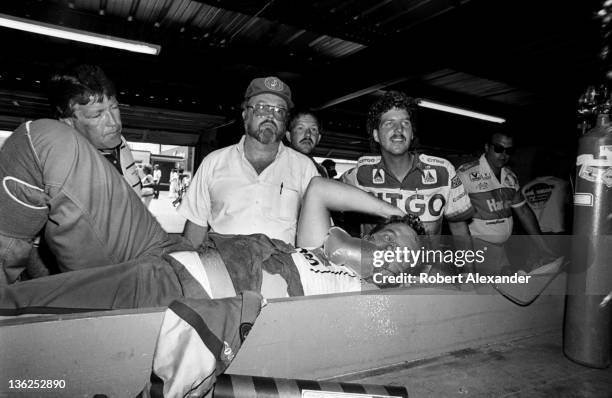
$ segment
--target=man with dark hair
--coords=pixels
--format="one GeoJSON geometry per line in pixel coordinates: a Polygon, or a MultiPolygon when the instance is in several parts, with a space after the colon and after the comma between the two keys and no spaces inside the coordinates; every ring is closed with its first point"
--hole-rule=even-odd
{"type": "Polygon", "coordinates": [[[411,214],[418,216],[423,222],[428,234],[440,235],[443,214],[449,222],[450,229],[453,235],[464,236],[469,235],[466,222],[471,216],[473,212],[469,199],[451,163],[442,158],[420,154],[410,151],[411,143],[414,137],[415,101],[398,91],[389,91],[372,104],[368,112],[367,123],[368,134],[373,143],[380,148],[381,156],[364,156],[359,159],[357,166],[344,174],[341,180],[365,190],[411,214]]]}
{"type": "Polygon", "coordinates": [[[505,253],[503,245],[512,234],[513,226],[513,212],[516,214],[524,228],[542,252],[552,260],[553,256],[541,237],[541,232],[536,218],[522,194],[517,176],[507,165],[515,150],[513,137],[507,132],[495,132],[484,146],[484,153],[477,160],[463,164],[458,169],[458,175],[466,188],[475,211],[474,217],[470,223],[469,228],[476,244],[488,247],[487,261],[480,266],[479,272],[493,274],[499,273],[502,268],[510,265],[505,253]]]}
{"type": "Polygon", "coordinates": [[[319,118],[311,111],[305,110],[295,111],[289,123],[289,128],[286,133],[286,137],[293,149],[309,157],[317,169],[320,175],[327,178],[327,170],[315,161],[311,154],[321,138],[322,130],[319,118]]]}
{"type": "Polygon", "coordinates": [[[332,159],[325,159],[321,164],[325,169],[327,173],[328,178],[335,178],[337,174],[337,172],[335,168],[336,164],[332,159]]]}
{"type": "Polygon", "coordinates": [[[260,233],[293,244],[295,240],[297,218],[302,199],[311,178],[319,174],[311,161],[305,156],[282,144],[281,140],[285,133],[288,114],[293,105],[290,88],[276,76],[253,79],[246,90],[242,113],[245,134],[238,144],[217,150],[207,155],[198,169],[178,209],[179,214],[187,218],[184,235],[197,247],[204,241],[210,228],[214,232],[226,234],[245,234],[260,233]]]}
{"type": "Polygon", "coordinates": [[[59,120],[71,126],[91,142],[124,178],[131,187],[139,194],[141,190],[140,178],[131,152],[126,141],[121,135],[122,125],[115,87],[111,80],[107,77],[99,66],[93,65],[79,65],[54,75],[49,82],[49,100],[59,120]]]}

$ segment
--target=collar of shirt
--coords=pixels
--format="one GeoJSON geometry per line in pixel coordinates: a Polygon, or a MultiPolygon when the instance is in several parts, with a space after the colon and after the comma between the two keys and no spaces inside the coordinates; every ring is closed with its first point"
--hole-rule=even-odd
{"type": "MultiPolygon", "coordinates": [[[[404,178],[404,182],[410,175],[410,174],[416,170],[418,170],[422,173],[424,169],[424,165],[419,158],[419,154],[415,150],[409,153],[412,157],[412,163],[410,168],[408,172],[404,178]]],[[[380,156],[380,163],[382,167],[385,171],[387,175],[391,177],[397,181],[401,183],[397,179],[386,165],[382,156],[380,156]]]]}
{"type": "Polygon", "coordinates": [[[491,176],[491,180],[496,183],[500,186],[504,186],[504,183],[509,172],[509,169],[506,167],[502,167],[500,175],[500,180],[498,181],[491,168],[486,158],[485,154],[482,154],[479,160],[480,164],[480,170],[483,174],[487,173],[491,176]]]}
{"type": "MultiPolygon", "coordinates": [[[[241,156],[246,159],[245,156],[244,145],[246,137],[246,133],[245,135],[243,135],[239,142],[236,146],[236,148],[241,156]]],[[[277,152],[275,159],[277,159],[281,154],[285,152],[286,148],[282,141],[279,144],[277,152]]]]}

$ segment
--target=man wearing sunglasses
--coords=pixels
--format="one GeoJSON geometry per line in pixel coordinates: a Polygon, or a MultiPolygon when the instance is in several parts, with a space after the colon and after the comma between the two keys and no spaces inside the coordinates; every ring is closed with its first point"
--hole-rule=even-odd
{"type": "Polygon", "coordinates": [[[487,246],[487,260],[477,271],[481,273],[496,274],[504,267],[509,265],[503,246],[513,232],[513,213],[517,216],[526,232],[533,237],[535,243],[546,257],[551,257],[549,250],[540,236],[541,232],[535,216],[529,207],[521,192],[517,176],[507,166],[515,150],[512,136],[507,133],[497,132],[491,136],[490,141],[484,145],[485,152],[479,159],[462,165],[457,169],[457,173],[461,179],[467,191],[475,213],[469,227],[471,235],[475,238],[476,245],[487,246]]]}
{"type": "Polygon", "coordinates": [[[319,174],[308,157],[282,144],[281,140],[285,133],[289,111],[293,106],[290,88],[277,77],[254,78],[247,88],[242,108],[242,115],[245,133],[239,143],[213,152],[205,157],[177,211],[187,219],[184,234],[196,248],[206,239],[209,230],[224,234],[245,234],[262,233],[272,238],[279,239],[291,244],[295,243],[297,218],[303,196],[312,177],[319,174]]]}

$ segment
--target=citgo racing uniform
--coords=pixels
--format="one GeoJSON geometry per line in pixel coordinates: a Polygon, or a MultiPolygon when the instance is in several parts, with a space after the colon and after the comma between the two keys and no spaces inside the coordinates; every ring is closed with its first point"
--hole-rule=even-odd
{"type": "Polygon", "coordinates": [[[360,158],[356,167],[345,173],[342,178],[344,182],[374,194],[379,198],[393,204],[411,214],[419,216],[429,234],[435,235],[440,234],[443,214],[449,222],[468,220],[474,212],[464,188],[451,163],[442,158],[421,154],[414,154],[414,164],[403,181],[399,181],[389,172],[380,156],[365,156],[360,158]]]}

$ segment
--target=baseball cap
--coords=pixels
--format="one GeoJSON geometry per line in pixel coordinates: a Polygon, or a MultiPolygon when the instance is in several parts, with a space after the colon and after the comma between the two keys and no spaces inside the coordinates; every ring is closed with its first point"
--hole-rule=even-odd
{"type": "Polygon", "coordinates": [[[291,99],[291,91],[288,85],[276,77],[272,76],[269,77],[255,78],[250,83],[245,93],[245,101],[254,96],[265,93],[269,93],[277,95],[285,100],[289,108],[293,108],[294,105],[291,99]]]}

